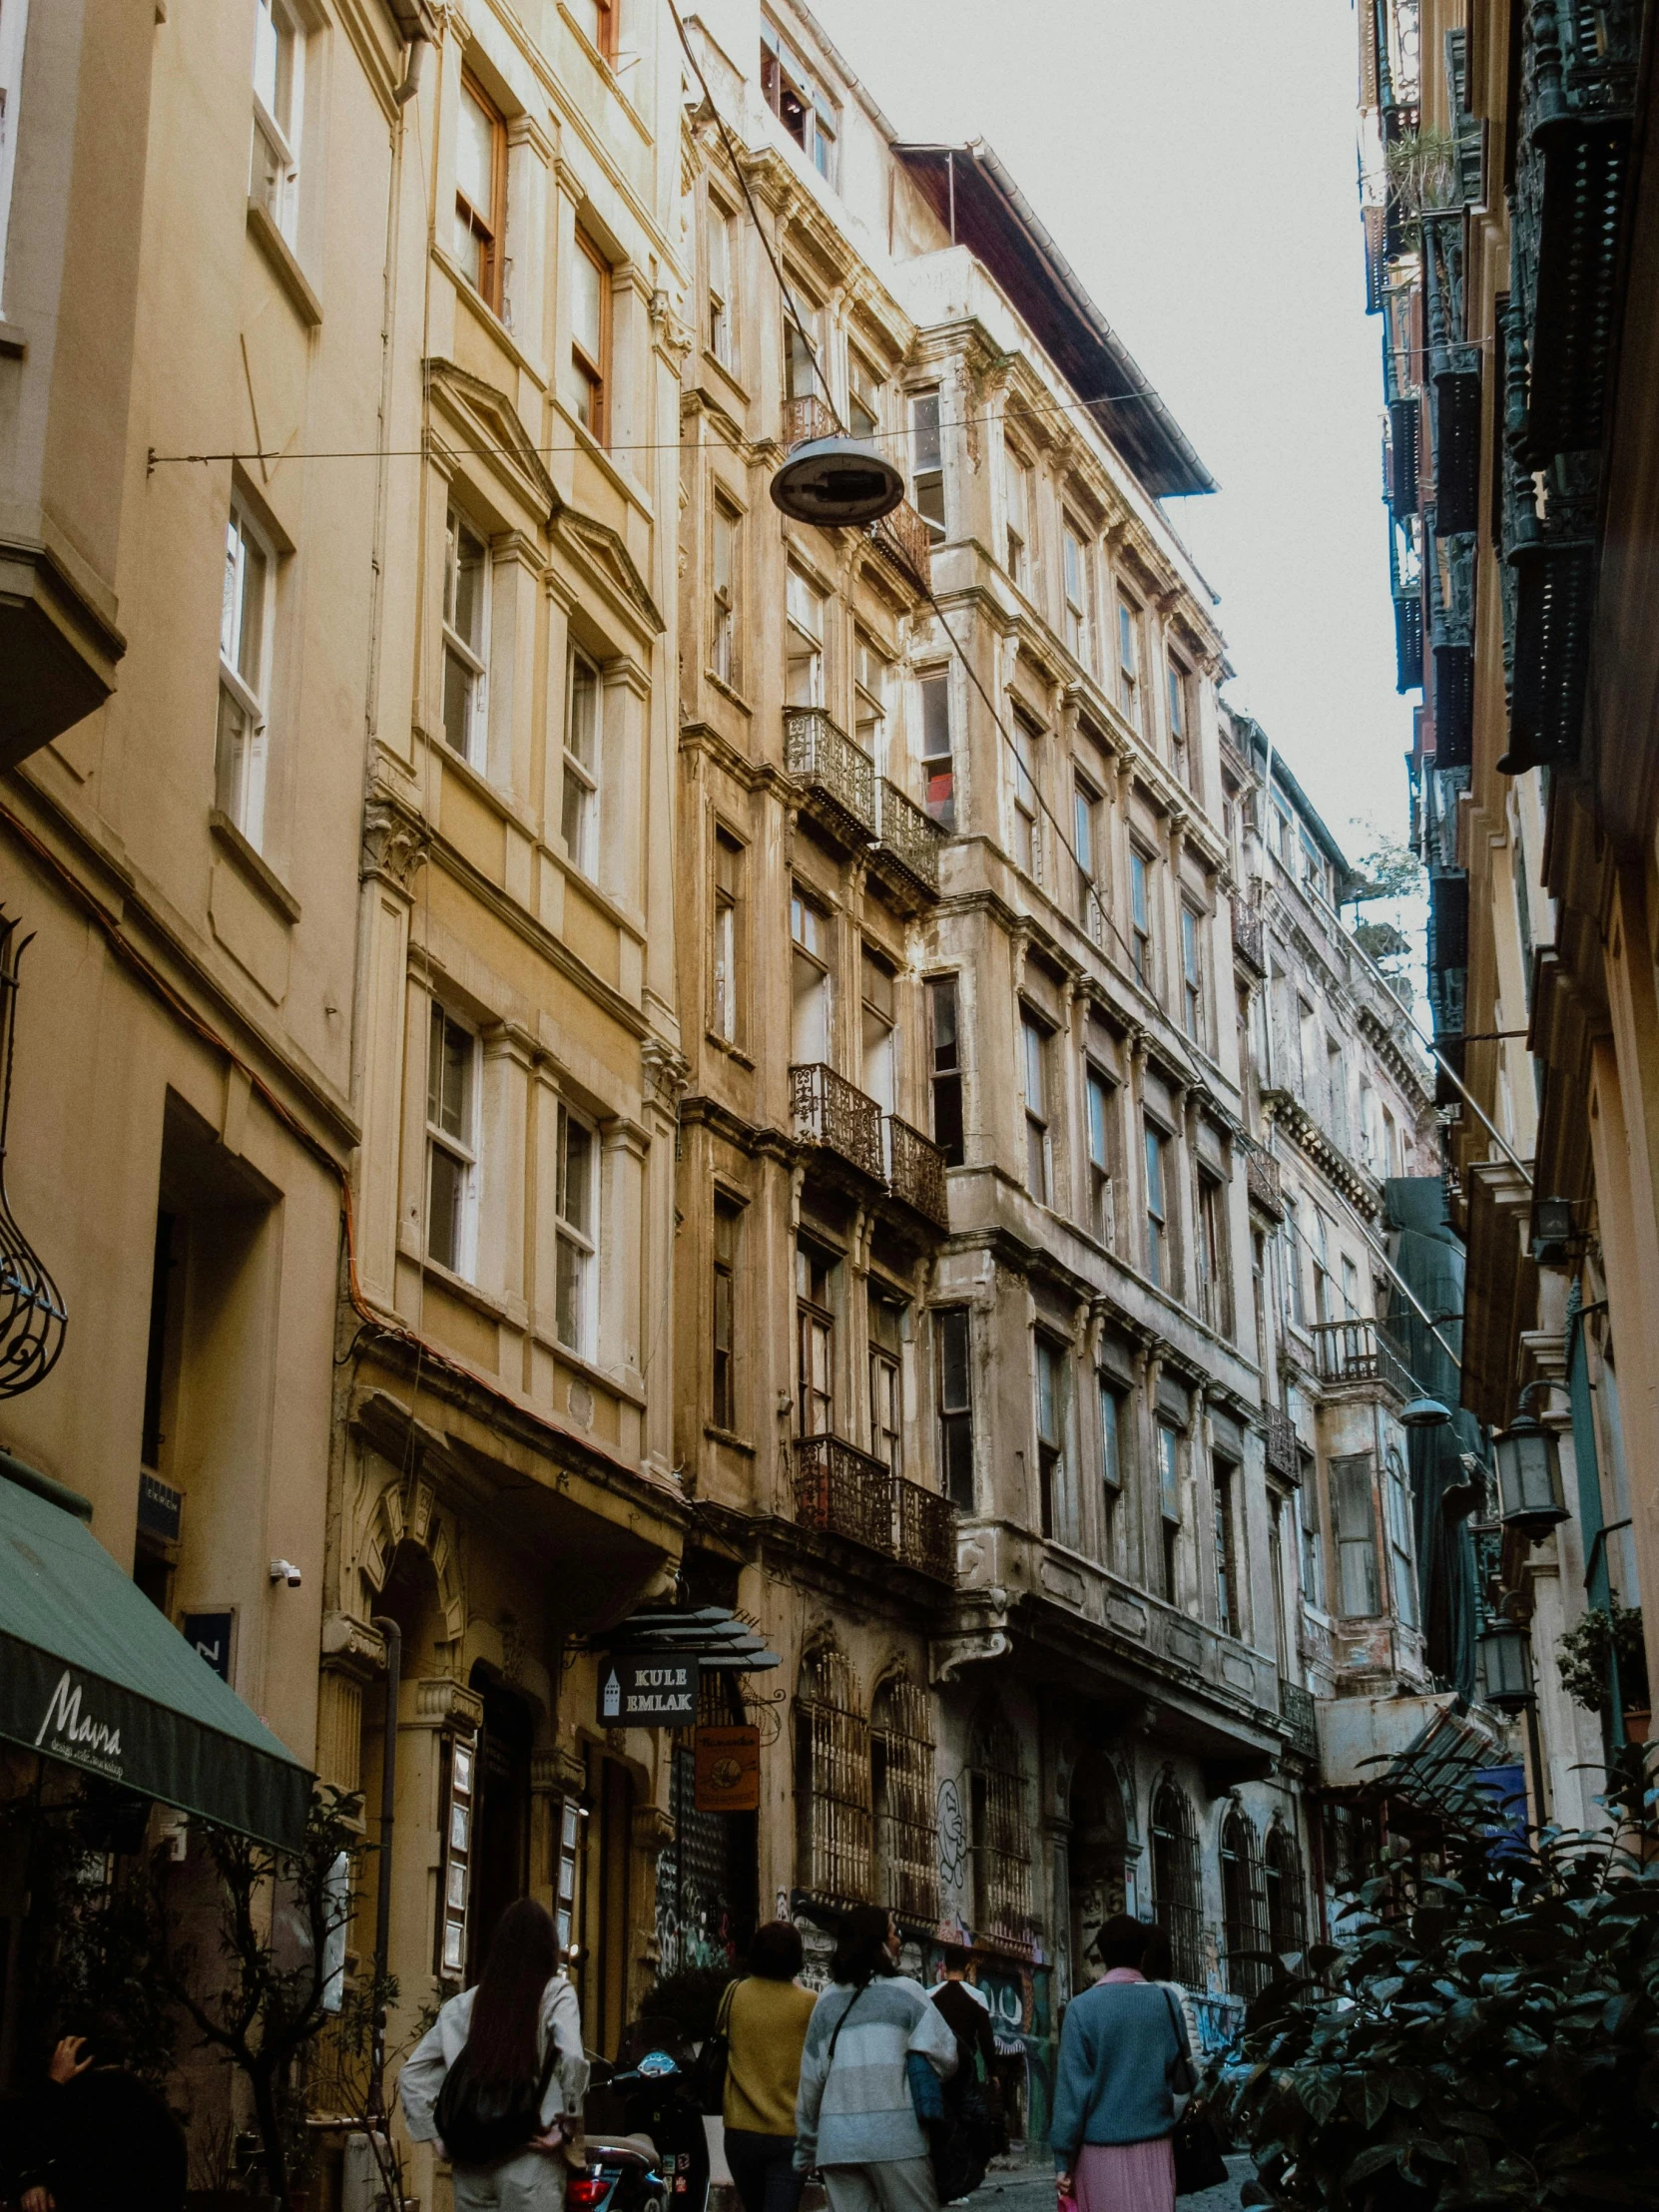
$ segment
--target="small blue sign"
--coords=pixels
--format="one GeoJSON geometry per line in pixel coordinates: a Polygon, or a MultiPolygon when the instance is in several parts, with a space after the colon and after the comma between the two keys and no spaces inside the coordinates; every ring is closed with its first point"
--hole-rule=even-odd
{"type": "Polygon", "coordinates": [[[235,1616],[234,1609],[211,1612],[187,1612],[183,1618],[183,1634],[192,1646],[229,1686],[231,1679],[231,1655],[235,1616]]]}

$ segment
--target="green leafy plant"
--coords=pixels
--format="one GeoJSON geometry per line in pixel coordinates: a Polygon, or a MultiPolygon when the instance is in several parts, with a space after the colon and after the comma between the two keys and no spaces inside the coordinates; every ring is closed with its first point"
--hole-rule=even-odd
{"type": "Polygon", "coordinates": [[[1561,1684],[1573,1701],[1589,1712],[1604,1713],[1609,1709],[1609,1651],[1616,1652],[1621,1696],[1625,1709],[1647,1709],[1649,1697],[1642,1609],[1625,1609],[1613,1598],[1609,1610],[1590,1608],[1559,1639],[1555,1650],[1561,1684]]]}
{"type": "Polygon", "coordinates": [[[1530,1843],[1494,1823],[1491,1802],[1468,1795],[1448,1813],[1442,1874],[1418,1878],[1397,1867],[1365,1884],[1336,1943],[1316,1945],[1286,1968],[1255,2003],[1241,2045],[1213,2089],[1221,2112],[1245,2139],[1275,2200],[1311,2212],[1559,2212],[1592,2205],[1659,2206],[1659,1836],[1636,1754],[1617,1773],[1616,1827],[1595,1836],[1546,1832],[1530,1843]]]}
{"type": "Polygon", "coordinates": [[[1385,174],[1389,195],[1408,219],[1420,218],[1422,214],[1452,206],[1457,192],[1457,145],[1450,133],[1434,129],[1425,129],[1402,136],[1385,149],[1385,174]]]}

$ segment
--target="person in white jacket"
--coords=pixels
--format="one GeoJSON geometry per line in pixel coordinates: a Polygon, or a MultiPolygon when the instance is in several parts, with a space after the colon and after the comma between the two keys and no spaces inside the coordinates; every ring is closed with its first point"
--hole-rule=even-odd
{"type": "Polygon", "coordinates": [[[539,2109],[540,2128],[519,2151],[486,2166],[453,2165],[454,2212],[561,2212],[566,2166],[560,2147],[579,2131],[589,2068],[583,2050],[577,1995],[560,1964],[551,1917],[537,1901],[519,1900],[502,1915],[478,1985],[448,2000],[402,2068],[397,2086],[410,2136],[415,2141],[432,2141],[446,2157],[433,2113],[446,2078],[465,2050],[470,2050],[468,2071],[495,2086],[545,2082],[539,2109]]]}

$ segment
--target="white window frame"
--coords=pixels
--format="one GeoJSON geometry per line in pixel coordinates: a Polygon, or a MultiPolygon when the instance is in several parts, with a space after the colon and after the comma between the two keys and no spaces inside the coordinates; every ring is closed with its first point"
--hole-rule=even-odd
{"type": "Polygon", "coordinates": [[[1033,469],[1016,445],[1003,438],[1003,470],[1005,525],[1005,569],[1012,582],[1028,593],[1032,574],[1032,530],[1031,526],[1033,469]]]}
{"type": "Polygon", "coordinates": [[[596,1124],[561,1099],[557,1106],[554,1208],[555,1238],[554,1326],[558,1343],[578,1357],[592,1359],[597,1335],[600,1135],[596,1124]],[[589,1139],[587,1208],[589,1227],[585,1230],[569,1210],[569,1133],[572,1128],[583,1130],[589,1139]],[[573,1339],[562,1334],[560,1281],[566,1254],[572,1255],[575,1269],[577,1334],[573,1339]]]}
{"type": "Polygon", "coordinates": [[[9,217],[20,122],[20,107],[29,0],[7,0],[0,12],[0,318],[4,312],[9,217]]]}
{"type": "Polygon", "coordinates": [[[249,197],[262,206],[291,248],[297,239],[306,37],[304,25],[288,0],[255,0],[255,45],[252,72],[253,121],[250,160],[249,197]],[[261,49],[268,35],[274,43],[276,55],[275,92],[280,89],[282,49],[286,42],[288,72],[287,95],[288,118],[285,125],[259,89],[261,49]],[[262,176],[261,151],[263,143],[267,158],[262,176]]]}
{"type": "Polygon", "coordinates": [[[713,971],[711,997],[711,1024],[714,1034],[729,1044],[737,1045],[739,1022],[738,999],[739,988],[741,879],[747,848],[721,828],[716,829],[714,842],[713,971]],[[725,859],[731,857],[730,882],[726,878],[725,859]]]}
{"type": "Polygon", "coordinates": [[[1121,591],[1117,597],[1118,619],[1118,704],[1126,722],[1137,732],[1142,728],[1141,681],[1141,609],[1121,591]]]}
{"type": "Polygon", "coordinates": [[[1020,1080],[1026,1137],[1025,1181],[1028,1193],[1044,1207],[1052,1203],[1052,1153],[1048,1092],[1051,1079],[1049,1048],[1052,1033],[1023,1005],[1019,1008],[1021,1028],[1020,1080]]]}
{"type": "Polygon", "coordinates": [[[570,864],[590,880],[596,876],[605,712],[604,687],[599,663],[579,647],[570,650],[562,750],[561,830],[570,864]],[[584,762],[574,743],[579,671],[590,677],[593,705],[592,762],[584,762]]]}
{"type": "Polygon", "coordinates": [[[1115,1244],[1115,1195],[1113,1187],[1111,1130],[1116,1087],[1111,1078],[1090,1063],[1085,1063],[1085,1109],[1086,1143],[1090,1172],[1090,1229],[1108,1247],[1115,1244]]]}
{"type": "Polygon", "coordinates": [[[1104,943],[1103,892],[1100,877],[1100,831],[1103,803],[1100,793],[1080,772],[1073,771],[1073,844],[1079,879],[1079,904],[1077,920],[1087,936],[1098,945],[1104,943]]]}
{"type": "Polygon", "coordinates": [[[1170,1216],[1173,1137],[1151,1117],[1143,1115],[1143,1151],[1144,1209],[1147,1223],[1146,1264],[1148,1278],[1159,1288],[1173,1295],[1174,1287],[1171,1281],[1174,1254],[1170,1216]],[[1154,1163],[1156,1167],[1157,1198],[1154,1204],[1154,1163]]]}
{"type": "Polygon", "coordinates": [[[1014,760],[1012,795],[1014,814],[1014,860],[1038,885],[1043,882],[1043,844],[1036,779],[1035,741],[1040,737],[1017,712],[1011,718],[1014,760]]]}
{"type": "Polygon", "coordinates": [[[1155,941],[1153,927],[1153,860],[1140,846],[1131,841],[1129,873],[1132,963],[1137,980],[1148,993],[1155,993],[1155,941]]]}
{"type": "Polygon", "coordinates": [[[270,697],[276,595],[276,554],[274,545],[253,518],[245,502],[233,495],[227,526],[226,567],[222,594],[216,770],[217,804],[254,847],[263,848],[270,760],[270,697]],[[258,551],[266,570],[259,594],[257,664],[252,682],[241,667],[249,602],[246,588],[249,546],[258,551]],[[240,763],[227,759],[227,712],[246,721],[245,753],[240,763]]]}
{"type": "Polygon", "coordinates": [[[429,1000],[423,1208],[423,1250],[428,1261],[467,1281],[472,1281],[476,1265],[479,1183],[478,1123],[480,1102],[480,1041],[472,1025],[435,997],[429,1000]],[[464,1070],[462,1128],[450,1132],[432,1113],[432,1046],[439,1037],[446,1043],[450,1031],[468,1040],[464,1070]],[[434,1150],[443,1152],[462,1169],[452,1259],[444,1260],[432,1250],[432,1174],[434,1150]]]}
{"type": "Polygon", "coordinates": [[[734,213],[711,193],[708,202],[708,250],[709,351],[729,371],[736,370],[737,340],[733,272],[737,258],[734,252],[734,213]]]}
{"type": "Polygon", "coordinates": [[[792,945],[792,1065],[828,1064],[833,1048],[833,987],[829,949],[830,914],[797,881],[792,881],[790,919],[792,945]],[[822,1049],[817,1060],[804,1061],[796,1059],[796,1025],[808,991],[817,994],[817,1023],[822,1033],[822,1049]]]}
{"type": "Polygon", "coordinates": [[[1202,1049],[1206,1046],[1205,968],[1202,930],[1204,915],[1190,901],[1183,899],[1181,906],[1181,939],[1183,994],[1183,1028],[1189,1040],[1202,1049]]]}
{"type": "Polygon", "coordinates": [[[1091,618],[1091,589],[1090,554],[1087,540],[1068,515],[1062,521],[1063,588],[1065,604],[1065,628],[1067,648],[1080,665],[1093,673],[1093,626],[1091,618]]]}
{"type": "Polygon", "coordinates": [[[737,590],[741,511],[717,494],[713,503],[711,522],[711,626],[710,671],[729,688],[738,688],[737,623],[737,590]]]}
{"type": "Polygon", "coordinates": [[[805,572],[792,563],[787,571],[786,598],[788,693],[796,693],[795,671],[802,666],[808,670],[807,698],[790,697],[786,703],[798,707],[822,708],[825,704],[825,633],[828,598],[805,572]]]}
{"type": "MultiPolygon", "coordinates": [[[[493,576],[489,540],[458,507],[451,505],[446,514],[442,590],[441,628],[444,663],[443,690],[447,689],[447,668],[452,661],[461,671],[468,688],[464,733],[466,742],[458,757],[482,774],[487,753],[488,680],[493,576]],[[456,626],[455,617],[462,534],[481,548],[476,639],[467,638],[456,626]]],[[[447,743],[449,739],[441,694],[439,719],[447,743]]]]}
{"type": "Polygon", "coordinates": [[[1398,1452],[1390,1449],[1384,1465],[1384,1477],[1394,1609],[1403,1627],[1415,1630],[1420,1626],[1420,1603],[1415,1536],[1408,1478],[1398,1452]]]}
{"type": "Polygon", "coordinates": [[[854,699],[853,736],[874,763],[877,775],[888,775],[887,733],[892,664],[882,649],[861,626],[854,629],[853,680],[854,699]]]}
{"type": "Polygon", "coordinates": [[[911,481],[911,500],[933,543],[943,543],[947,535],[941,410],[942,396],[939,385],[909,392],[907,400],[910,433],[911,481]],[[937,505],[937,513],[929,516],[928,505],[937,505]],[[928,496],[936,491],[936,503],[928,496]]]}

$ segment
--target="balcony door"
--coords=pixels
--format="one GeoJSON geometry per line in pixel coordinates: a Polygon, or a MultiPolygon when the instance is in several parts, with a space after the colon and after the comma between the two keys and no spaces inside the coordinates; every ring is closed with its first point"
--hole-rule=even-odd
{"type": "Polygon", "coordinates": [[[801,1435],[829,1435],[834,1432],[834,1360],[833,1265],[829,1256],[804,1243],[797,1251],[798,1316],[798,1400],[801,1435]]]}
{"type": "Polygon", "coordinates": [[[829,929],[829,916],[797,887],[791,893],[792,963],[792,1064],[805,1067],[826,1062],[830,1059],[830,973],[827,956],[829,929]]]}

